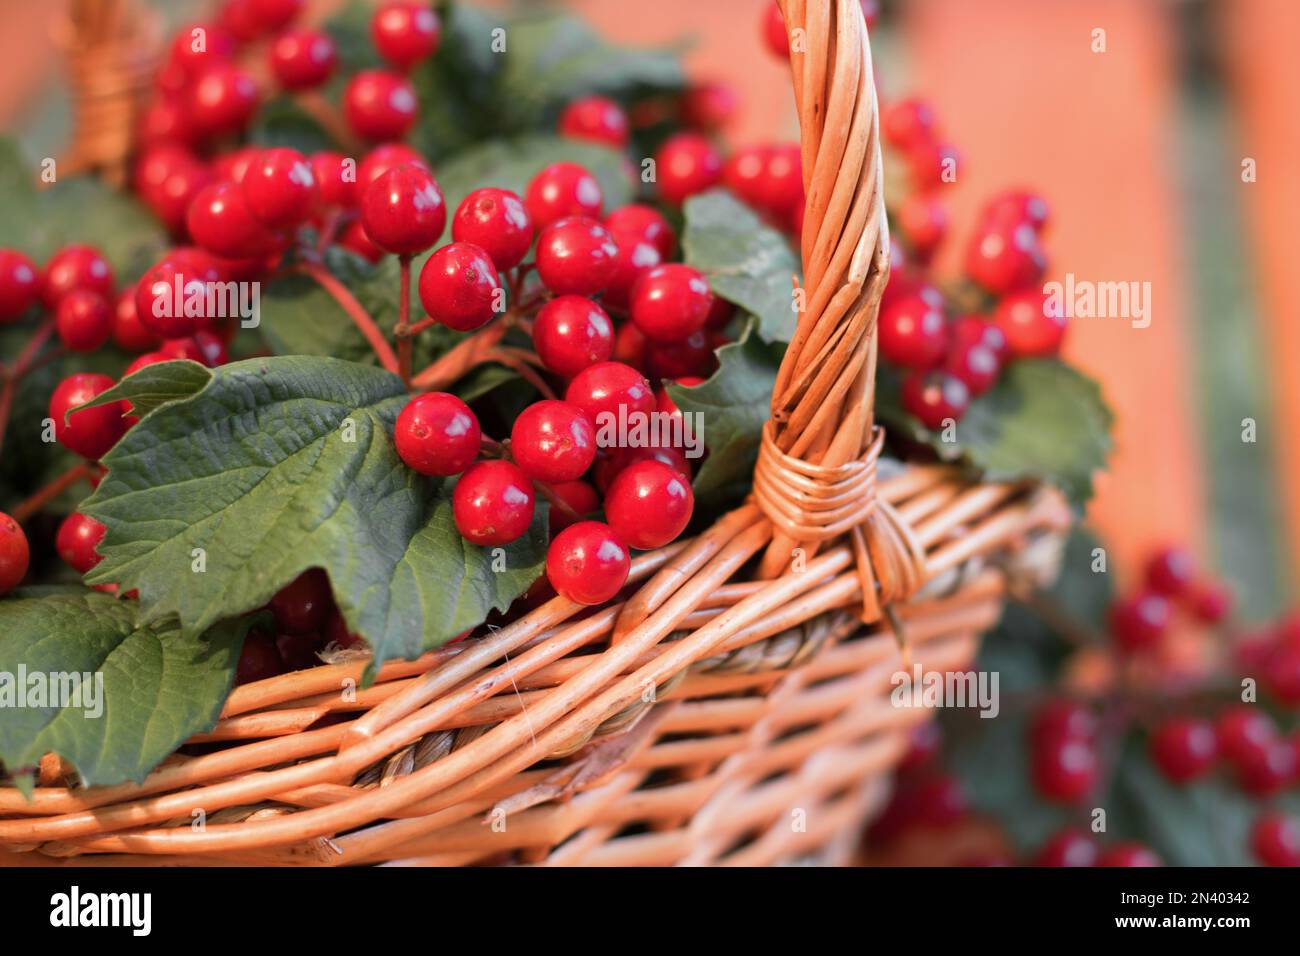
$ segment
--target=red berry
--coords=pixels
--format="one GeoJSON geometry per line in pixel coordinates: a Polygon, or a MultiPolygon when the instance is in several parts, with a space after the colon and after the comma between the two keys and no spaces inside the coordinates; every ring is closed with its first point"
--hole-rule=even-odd
{"type": "Polygon", "coordinates": [[[1095,747],[1089,740],[1063,736],[1054,740],[1044,740],[1032,749],[1031,764],[1034,786],[1040,795],[1052,801],[1071,803],[1081,800],[1093,790],[1098,777],[1098,762],[1095,747]]]}
{"type": "Polygon", "coordinates": [[[170,360],[189,360],[197,362],[210,368],[214,368],[228,361],[228,353],[224,343],[219,337],[205,330],[198,330],[194,335],[165,341],[157,352],[170,360]]]}
{"type": "Polygon", "coordinates": [[[944,370],[964,382],[974,397],[987,391],[996,383],[1000,370],[1000,363],[994,351],[982,345],[973,344],[956,346],[951,350],[944,364],[944,370]]]}
{"type": "Polygon", "coordinates": [[[1257,797],[1267,797],[1275,794],[1293,781],[1297,764],[1296,752],[1288,741],[1279,739],[1261,748],[1246,751],[1234,761],[1238,784],[1244,792],[1257,797]]]}
{"type": "Polygon", "coordinates": [[[1163,866],[1160,858],[1148,848],[1140,844],[1134,843],[1120,843],[1107,848],[1100,856],[1097,865],[1104,867],[1121,867],[1125,868],[1146,867],[1156,867],[1163,866]]]}
{"type": "Polygon", "coordinates": [[[124,351],[138,353],[150,350],[156,347],[160,341],[159,337],[139,320],[136,305],[136,286],[131,286],[124,290],[118,298],[113,313],[111,324],[111,333],[114,343],[124,351]]]}
{"type": "Polygon", "coordinates": [[[446,206],[437,183],[427,169],[413,164],[405,164],[389,170],[364,188],[360,207],[361,221],[370,240],[385,251],[400,255],[412,255],[431,247],[442,233],[446,223],[446,206]]]}
{"type": "Polygon", "coordinates": [[[367,153],[356,170],[358,196],[364,193],[365,188],[391,169],[404,165],[414,165],[433,173],[428,164],[418,151],[403,143],[387,143],[378,145],[367,153]]]}
{"type": "Polygon", "coordinates": [[[199,134],[208,137],[237,132],[247,126],[257,109],[259,97],[257,87],[250,75],[229,63],[218,63],[207,68],[195,79],[188,91],[188,112],[190,123],[199,134]]]}
{"type": "Polygon", "coordinates": [[[247,14],[262,32],[273,32],[286,26],[298,16],[302,9],[305,0],[243,0],[247,5],[247,14]]]}
{"type": "Polygon", "coordinates": [[[920,295],[914,294],[895,300],[879,317],[879,344],[881,355],[889,362],[908,369],[929,369],[942,362],[948,343],[948,333],[942,308],[920,295]]]}
{"type": "Polygon", "coordinates": [[[586,605],[599,605],[609,600],[625,585],[630,569],[630,556],[626,547],[609,527],[597,521],[583,521],[572,525],[559,533],[549,546],[546,565],[548,578],[557,593],[574,602],[586,605]]]}
{"type": "Polygon", "coordinates": [[[617,102],[605,97],[593,95],[575,100],[568,104],[560,116],[559,132],[568,138],[594,142],[620,149],[627,145],[629,137],[627,116],[617,102]]]}
{"type": "Polygon", "coordinates": [[[560,482],[576,480],[591,467],[596,455],[595,426],[579,408],[562,401],[541,400],[528,407],[515,420],[511,435],[511,454],[516,464],[532,479],[549,482],[560,482]]]}
{"type": "Polygon", "coordinates": [[[247,169],[240,185],[248,209],[256,220],[269,227],[278,228],[296,226],[309,216],[316,201],[318,191],[312,167],[304,155],[292,148],[279,147],[263,150],[247,169]]]}
{"type": "Polygon", "coordinates": [[[369,238],[360,220],[353,220],[344,229],[338,240],[338,245],[367,260],[372,263],[378,263],[386,253],[369,238]]]}
{"type": "Polygon", "coordinates": [[[255,218],[239,185],[232,182],[218,182],[205,187],[197,193],[190,205],[186,219],[188,231],[196,243],[206,250],[216,255],[237,258],[269,252],[275,246],[275,238],[269,229],[255,218]]]}
{"type": "Polygon", "coordinates": [[[1089,741],[1094,740],[1097,730],[1097,718],[1091,710],[1075,701],[1061,698],[1051,700],[1037,709],[1034,714],[1030,726],[1030,746],[1037,748],[1051,741],[1068,738],[1089,741]]]}
{"type": "Polygon", "coordinates": [[[727,125],[738,112],[739,96],[735,88],[727,83],[719,81],[706,81],[689,87],[683,95],[680,105],[680,115],[685,124],[706,132],[716,131],[727,125]]]}
{"type": "Polygon", "coordinates": [[[642,550],[664,546],[677,538],[689,522],[693,508],[693,496],[689,481],[673,468],[658,461],[649,460],[633,463],[622,470],[611,482],[605,500],[605,512],[611,528],[631,547],[642,550]]]}
{"type": "Polygon", "coordinates": [[[979,345],[992,350],[1000,365],[1006,362],[1010,357],[1006,336],[998,326],[978,315],[963,315],[954,320],[950,328],[950,341],[954,349],[966,346],[979,345]]]}
{"type": "Polygon", "coordinates": [[[913,187],[920,192],[927,192],[936,189],[946,183],[955,182],[956,169],[960,158],[953,144],[932,140],[925,140],[909,146],[904,152],[913,187]]]}
{"type": "Polygon", "coordinates": [[[104,536],[106,528],[103,524],[83,514],[74,512],[64,519],[56,533],[56,550],[63,561],[80,574],[85,574],[103,559],[96,549],[104,536]]]}
{"type": "Polygon", "coordinates": [[[357,135],[370,140],[401,139],[417,120],[418,102],[414,88],[403,76],[384,70],[364,70],[356,73],[349,82],[344,93],[344,116],[349,126],[357,135]]]}
{"type": "Polygon", "coordinates": [[[124,416],[129,410],[127,402],[119,401],[78,411],[65,418],[70,410],[90,401],[113,386],[113,380],[107,375],[92,373],[78,373],[65,378],[55,389],[50,399],[49,416],[53,421],[57,440],[72,452],[90,460],[99,460],[125,433],[130,425],[124,416]]]}
{"type": "Polygon", "coordinates": [[[1203,582],[1193,587],[1189,600],[1192,613],[1199,620],[1207,624],[1217,624],[1230,614],[1233,606],[1233,593],[1231,587],[1219,582],[1203,582]]]}
{"type": "Polygon", "coordinates": [[[933,107],[926,101],[916,98],[910,98],[893,102],[882,110],[880,124],[881,132],[886,142],[895,147],[907,149],[919,144],[932,141],[936,131],[936,121],[933,107]]]}
{"type": "Polygon", "coordinates": [[[406,70],[431,56],[437,49],[440,39],[441,25],[437,13],[429,6],[416,2],[387,2],[376,11],[371,22],[371,36],[376,49],[383,58],[396,69],[406,70]]]}
{"type": "Polygon", "coordinates": [[[913,193],[904,199],[898,211],[898,225],[903,236],[919,262],[927,262],[938,248],[946,234],[948,226],[948,214],[943,204],[934,197],[913,193]]]}
{"type": "Polygon", "coordinates": [[[10,249],[0,249],[0,324],[9,323],[20,317],[35,303],[41,292],[41,279],[35,264],[23,253],[10,249]]]}
{"type": "Polygon", "coordinates": [[[360,171],[353,160],[339,153],[330,151],[320,151],[310,156],[313,178],[317,185],[319,201],[325,205],[347,209],[356,205],[359,195],[358,180],[360,171]]]}
{"type": "Polygon", "coordinates": [[[632,292],[642,276],[661,264],[663,258],[656,247],[642,236],[626,234],[614,237],[617,249],[611,275],[602,300],[611,308],[622,311],[627,310],[632,292]]]}
{"type": "Polygon", "coordinates": [[[291,634],[300,635],[318,632],[324,625],[334,606],[327,575],[319,568],[304,572],[274,595],[268,604],[279,630],[291,634]]]}
{"type": "Polygon", "coordinates": [[[86,245],[68,245],[56,252],[46,264],[43,288],[43,300],[47,307],[53,308],[62,296],[74,290],[84,290],[94,292],[107,299],[113,296],[114,278],[112,269],[101,253],[93,247],[86,245]]]}
{"type": "Polygon", "coordinates": [[[242,685],[278,676],[286,671],[274,639],[263,631],[251,630],[245,638],[237,664],[234,684],[242,685]]]}
{"type": "Polygon", "coordinates": [[[902,387],[902,399],[905,410],[920,420],[926,428],[936,431],[946,427],[948,422],[959,422],[970,404],[970,390],[962,380],[946,373],[916,370],[910,373],[904,381],[902,387]]]}
{"type": "Polygon", "coordinates": [[[1100,853],[1096,840],[1090,832],[1076,829],[1065,829],[1055,834],[1040,850],[1035,860],[1035,865],[1042,867],[1091,867],[1097,865],[1100,853]]]}
{"type": "Polygon", "coordinates": [[[56,327],[59,338],[63,345],[73,352],[94,352],[107,343],[112,331],[113,317],[107,302],[100,294],[83,290],[76,290],[61,297],[56,310],[56,327]]]}
{"type": "Polygon", "coordinates": [[[660,197],[667,203],[678,205],[691,196],[709,189],[721,181],[722,169],[722,158],[715,146],[705,137],[694,133],[678,133],[664,142],[655,155],[655,173],[660,197]]]}
{"type": "Polygon", "coordinates": [[[1046,260],[1036,232],[1028,223],[1014,224],[995,222],[986,225],[972,236],[966,251],[965,270],[968,276],[993,295],[998,296],[1031,288],[1040,283],[1046,268],[1046,260]]]}
{"type": "Polygon", "coordinates": [[[348,630],[345,619],[341,613],[336,612],[329,620],[326,625],[324,639],[326,646],[333,645],[345,649],[355,646],[364,642],[364,638],[357,634],[352,633],[348,630]]]}
{"type": "Polygon", "coordinates": [[[458,206],[452,224],[452,234],[455,241],[472,243],[486,251],[500,272],[517,266],[531,247],[534,231],[528,211],[520,197],[508,190],[492,188],[480,188],[470,193],[458,206]]]}
{"type": "Polygon", "coordinates": [[[300,670],[315,666],[320,661],[317,652],[320,641],[319,635],[313,632],[305,634],[291,634],[287,633],[277,634],[275,641],[276,648],[281,660],[288,671],[300,670]]]}
{"type": "Polygon", "coordinates": [[[647,415],[655,410],[655,400],[653,390],[644,376],[634,368],[619,362],[609,361],[590,366],[575,375],[565,392],[565,401],[580,408],[598,429],[618,421],[621,408],[624,421],[637,414],[647,415]]]}
{"type": "Polygon", "coordinates": [[[691,468],[682,447],[649,445],[608,449],[597,460],[594,474],[598,488],[607,493],[614,480],[627,468],[634,464],[649,461],[658,462],[670,468],[688,482],[691,476],[691,468]]]}
{"type": "Polygon", "coordinates": [[[1176,783],[1185,783],[1202,775],[1212,766],[1218,755],[1218,745],[1213,726],[1206,721],[1190,718],[1172,718],[1162,722],[1156,729],[1150,740],[1150,749],[1152,760],[1168,779],[1176,783]]]}
{"type": "Polygon", "coordinates": [[[184,230],[186,216],[189,206],[200,190],[212,181],[213,175],[206,164],[202,163],[186,150],[171,143],[148,147],[137,162],[134,181],[136,190],[140,197],[171,232],[178,233],[184,230]]]}
{"type": "Polygon", "coordinates": [[[30,557],[28,541],[20,525],[8,514],[0,511],[0,595],[4,595],[15,588],[22,581],[28,568],[30,557]]]}
{"type": "Polygon", "coordinates": [[[194,299],[206,302],[207,283],[221,279],[210,262],[205,262],[192,250],[178,249],[169,252],[143,275],[136,286],[134,300],[136,316],[141,325],[161,338],[170,339],[189,336],[210,323],[212,317],[206,314],[206,307],[200,315],[186,309],[187,300],[194,299]]]}
{"type": "Polygon", "coordinates": [[[1272,652],[1264,663],[1263,684],[1273,698],[1286,707],[1293,708],[1300,706],[1300,647],[1288,645],[1281,645],[1272,652]]]}
{"type": "Polygon", "coordinates": [[[151,351],[138,356],[127,366],[123,374],[123,378],[151,365],[174,360],[174,357],[159,351],[151,351]]]}
{"type": "Polygon", "coordinates": [[[783,15],[779,6],[775,0],[771,0],[764,12],[761,24],[762,35],[767,48],[776,56],[782,59],[789,59],[789,43],[783,15]]]}
{"type": "Polygon", "coordinates": [[[623,236],[634,236],[649,242],[654,245],[663,259],[669,259],[675,250],[676,237],[671,227],[663,215],[654,207],[637,204],[629,204],[611,212],[604,220],[604,225],[617,242],[621,242],[623,236]]]}
{"type": "Polygon", "coordinates": [[[585,481],[574,480],[551,483],[550,488],[551,494],[566,506],[572,514],[553,503],[548,513],[548,522],[550,534],[553,539],[559,532],[600,509],[600,499],[595,489],[585,481]]]}
{"type": "Polygon", "coordinates": [[[655,267],[644,274],[637,282],[632,291],[630,307],[632,320],[649,339],[658,342],[673,342],[681,340],[703,328],[713,302],[713,296],[708,282],[698,270],[683,264],[675,263],[655,267]]]}
{"type": "Polygon", "coordinates": [[[604,290],[613,275],[617,248],[611,236],[597,220],[581,217],[571,217],[554,222],[544,228],[538,240],[536,252],[536,264],[540,277],[547,287],[556,294],[592,295],[604,290]]]}
{"type": "Polygon", "coordinates": [[[506,545],[527,532],[534,516],[534,493],[528,477],[517,465],[501,460],[489,460],[475,463],[459,479],[453,493],[453,511],[455,523],[462,536],[472,543],[484,546],[506,545]]]}
{"type": "Polygon", "coordinates": [[[1128,651],[1134,651],[1151,647],[1162,639],[1170,624],[1171,610],[1169,603],[1163,596],[1150,592],[1142,592],[1129,598],[1118,601],[1110,608],[1109,617],[1111,635],[1121,648],[1128,651]]]}
{"type": "Polygon", "coordinates": [[[591,299],[574,295],[563,295],[550,300],[539,311],[533,323],[532,335],[535,351],[547,369],[565,378],[572,378],[587,367],[611,359],[614,343],[613,325],[605,311],[591,299]]]}
{"type": "Polygon", "coordinates": [[[1008,190],[994,196],[983,208],[979,217],[980,223],[1027,223],[1034,229],[1040,232],[1046,227],[1050,213],[1047,203],[1040,195],[1024,190],[1008,190]]]}
{"type": "Polygon", "coordinates": [[[544,168],[530,181],[525,197],[526,206],[535,226],[541,229],[561,219],[577,216],[600,218],[603,202],[603,192],[596,178],[583,166],[569,162],[558,162],[544,168]]]}
{"type": "Polygon", "coordinates": [[[1295,819],[1277,811],[1270,811],[1259,816],[1252,825],[1250,834],[1251,848],[1257,860],[1266,866],[1283,867],[1300,867],[1300,826],[1295,819]]]}
{"type": "Polygon", "coordinates": [[[1067,327],[1067,319],[1061,307],[1038,289],[1009,294],[997,304],[994,320],[1005,336],[1012,356],[1017,358],[1054,356],[1059,353],[1067,327]]]}
{"type": "Polygon", "coordinates": [[[235,52],[235,38],[221,28],[203,23],[193,23],[177,31],[168,50],[168,62],[179,68],[187,79],[199,75],[207,68],[229,60],[235,52]]]}
{"type": "Polygon", "coordinates": [[[624,323],[616,329],[614,349],[612,357],[614,361],[639,369],[643,368],[647,343],[646,338],[634,324],[629,321],[624,323]]]}
{"type": "Polygon", "coordinates": [[[703,378],[711,375],[717,366],[714,338],[705,330],[699,330],[682,339],[671,342],[647,342],[644,354],[644,366],[649,377],[654,380],[666,378],[673,379],[685,377],[703,378]]]}
{"type": "Polygon", "coordinates": [[[1195,560],[1189,551],[1182,548],[1168,547],[1156,552],[1148,561],[1145,572],[1146,583],[1152,590],[1170,597],[1176,597],[1185,593],[1191,585],[1196,569],[1195,560]]]}
{"type": "Polygon", "coordinates": [[[1275,726],[1267,714],[1249,705],[1241,704],[1229,708],[1220,713],[1215,723],[1216,735],[1222,754],[1234,763],[1238,763],[1266,750],[1279,740],[1279,735],[1275,726]]]}
{"type": "Polygon", "coordinates": [[[448,393],[432,392],[415,396],[403,409],[397,419],[394,432],[397,451],[402,460],[415,471],[425,475],[448,476],[462,472],[474,462],[480,450],[481,432],[479,422],[469,407],[457,397],[448,393]]]}
{"type": "Polygon", "coordinates": [[[303,29],[282,33],[273,43],[270,54],[271,69],[278,83],[285,89],[294,91],[314,88],[319,86],[329,79],[337,63],[337,50],[334,42],[328,34],[320,31],[303,29]]]}
{"type": "Polygon", "coordinates": [[[420,272],[418,287],[420,299],[430,317],[456,331],[470,331],[484,325],[504,304],[496,266],[485,250],[469,242],[454,242],[437,249],[426,261],[420,272]]]}

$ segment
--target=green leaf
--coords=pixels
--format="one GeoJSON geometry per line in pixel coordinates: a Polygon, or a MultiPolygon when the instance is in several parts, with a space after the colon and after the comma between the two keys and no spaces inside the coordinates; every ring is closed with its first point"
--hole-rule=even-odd
{"type": "Polygon", "coordinates": [[[458,154],[450,161],[438,167],[436,177],[445,197],[448,209],[455,210],[469,192],[484,186],[497,186],[523,195],[530,180],[545,167],[555,162],[566,161],[578,163],[590,170],[602,187],[605,209],[613,209],[633,201],[634,189],[621,154],[614,150],[595,144],[580,142],[549,135],[533,135],[510,140],[493,141],[458,154]]]}
{"type": "Polygon", "coordinates": [[[685,261],[705,274],[716,294],[758,317],[760,336],[769,341],[789,342],[793,334],[797,317],[793,309],[793,277],[800,273],[799,260],[783,235],[762,222],[752,210],[725,191],[714,190],[688,199],[684,206],[685,224],[682,240],[685,261]]]}
{"type": "Polygon", "coordinates": [[[895,435],[927,443],[942,460],[964,459],[982,471],[989,481],[1035,478],[1058,486],[1078,510],[1091,498],[1093,474],[1104,466],[1112,446],[1113,415],[1103,398],[1098,383],[1057,360],[1032,359],[1013,362],[990,391],[974,401],[956,428],[956,442],[946,442],[903,411],[898,399],[900,378],[886,367],[879,370],[877,413],[895,435]]]}
{"type": "Polygon", "coordinates": [[[165,245],[166,235],[152,215],[129,195],[115,191],[97,179],[85,177],[57,178],[53,184],[41,184],[38,173],[27,164],[15,140],[0,138],[0,201],[5,213],[0,218],[0,246],[20,249],[40,262],[68,243],[91,243],[101,250],[120,277],[142,272],[165,245]]]}
{"type": "Polygon", "coordinates": [[[149,365],[127,377],[79,408],[89,408],[125,399],[130,403],[132,415],[142,418],[163,405],[190,397],[208,383],[213,372],[199,363],[187,360],[176,360],[149,365]]]}
{"type": "Polygon", "coordinates": [[[268,148],[275,147],[291,147],[305,154],[335,149],[339,146],[311,115],[288,96],[277,96],[261,106],[248,133],[248,140],[250,144],[268,148]]]}
{"type": "MultiPolygon", "coordinates": [[[[141,621],[149,623],[176,615],[188,634],[201,631],[217,621],[264,605],[274,593],[310,567],[325,569],[350,630],[367,637],[375,651],[375,665],[392,655],[415,656],[482,622],[492,609],[503,610],[541,574],[546,543],[544,507],[539,509],[529,534],[497,552],[465,543],[453,525],[450,500],[452,482],[424,478],[399,460],[392,441],[393,422],[408,398],[401,380],[383,370],[329,358],[295,356],[247,360],[220,367],[194,396],[154,408],[104,459],[110,471],[82,510],[108,526],[99,550],[104,559],[86,578],[91,583],[115,582],[140,593],[141,621]]],[[[133,375],[120,386],[130,401],[133,375]]]]}
{"type": "Polygon", "coordinates": [[[44,753],[56,752],[74,765],[87,785],[109,785],[129,780],[137,782],[188,737],[212,728],[229,691],[243,638],[252,619],[223,622],[201,636],[184,634],[174,620],[145,625],[137,621],[135,603],[81,588],[71,592],[36,589],[0,603],[0,701],[6,717],[0,723],[0,761],[17,772],[36,764],[44,753]],[[34,698],[34,675],[88,675],[82,697],[34,698]],[[28,706],[16,706],[4,696],[15,691],[28,706]],[[5,681],[17,679],[21,668],[27,676],[26,687],[5,681]]]}
{"type": "Polygon", "coordinates": [[[668,394],[684,413],[701,414],[699,430],[709,454],[695,477],[693,486],[697,498],[712,507],[743,495],[749,488],[760,442],[762,428],[770,412],[771,395],[779,365],[778,350],[766,344],[755,334],[751,323],[741,340],[718,349],[719,368],[706,382],[694,387],[667,384],[668,394]]]}

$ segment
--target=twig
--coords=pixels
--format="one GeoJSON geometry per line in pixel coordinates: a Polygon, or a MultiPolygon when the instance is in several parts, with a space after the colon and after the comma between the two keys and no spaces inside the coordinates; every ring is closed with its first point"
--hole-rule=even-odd
{"type": "Polygon", "coordinates": [[[331,295],[363,334],[386,370],[397,373],[399,368],[398,358],[383,333],[370,315],[346,286],[322,266],[312,263],[300,263],[289,270],[309,276],[331,295]]]}
{"type": "Polygon", "coordinates": [[[83,479],[89,481],[94,473],[93,466],[88,462],[81,462],[63,473],[16,506],[11,513],[14,519],[21,522],[35,514],[60,495],[65,490],[83,479]]]}

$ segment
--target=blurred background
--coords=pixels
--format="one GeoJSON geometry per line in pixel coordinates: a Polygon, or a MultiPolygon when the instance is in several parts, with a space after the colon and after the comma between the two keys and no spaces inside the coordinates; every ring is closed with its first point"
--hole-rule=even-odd
{"type": "MultiPolygon", "coordinates": [[[[1112,583],[1088,584],[1088,543],[1072,545],[1084,571],[1050,596],[1098,638],[1115,595],[1140,587],[1144,566],[1161,547],[1186,546],[1204,573],[1230,584],[1238,611],[1220,635],[1197,631],[1193,638],[1250,669],[1259,664],[1240,652],[1251,628],[1274,627],[1287,675],[1300,674],[1300,616],[1281,618],[1300,604],[1300,288],[1293,272],[1299,256],[1300,180],[1294,169],[1300,152],[1300,0],[884,0],[872,38],[882,98],[921,96],[933,104],[943,136],[960,152],[957,182],[942,187],[955,232],[965,237],[982,202],[1000,189],[1025,186],[1042,194],[1051,206],[1048,279],[1150,283],[1150,325],[1137,329],[1125,318],[1074,319],[1065,356],[1100,380],[1117,419],[1115,453],[1087,513],[1087,525],[1109,551],[1112,583]]],[[[1030,789],[1025,720],[1061,692],[1082,700],[1104,719],[1135,730],[1107,761],[1105,799],[1117,822],[1110,846],[1119,838],[1151,846],[1168,863],[1239,863],[1281,787],[1290,788],[1286,810],[1300,819],[1300,732],[1282,727],[1268,760],[1290,746],[1288,769],[1264,779],[1238,759],[1236,788],[1217,777],[1185,788],[1159,778],[1143,756],[1159,722],[1193,707],[1223,724],[1238,673],[1211,654],[1222,679],[1194,690],[1220,694],[1210,705],[1144,674],[1128,675],[1056,622],[1030,621],[1013,610],[987,643],[979,668],[1002,673],[1007,721],[944,720],[944,745],[920,739],[865,858],[878,863],[1028,860],[1061,827],[1086,825],[1080,814],[1049,806],[1030,789]]],[[[694,81],[726,81],[739,95],[739,106],[721,134],[734,146],[798,138],[787,65],[768,51],[759,27],[770,0],[571,0],[566,4],[618,43],[680,46],[694,81]]],[[[0,119],[34,159],[59,154],[71,124],[62,57],[69,0],[0,0],[0,119]]],[[[142,0],[168,28],[208,12],[204,0],[142,0]]],[[[959,274],[961,242],[947,242],[938,262],[939,273],[959,274]]],[[[326,19],[339,0],[309,0],[310,19],[326,19]]],[[[1288,834],[1300,859],[1300,823],[1288,834]]],[[[1300,712],[1300,683],[1288,717],[1300,712]]]]}
{"type": "MultiPolygon", "coordinates": [[[[1158,544],[1185,543],[1235,586],[1244,615],[1267,617],[1290,605],[1300,580],[1300,288],[1291,275],[1300,247],[1293,224],[1300,211],[1300,180],[1292,172],[1300,147],[1300,62],[1293,45],[1300,32],[1300,3],[1286,0],[894,0],[886,3],[873,38],[883,96],[920,95],[933,102],[945,134],[961,151],[960,171],[947,199],[959,228],[997,188],[1022,184],[1042,192],[1053,207],[1049,275],[1151,283],[1152,322],[1143,330],[1116,319],[1075,320],[1066,355],[1102,380],[1118,417],[1116,454],[1088,516],[1124,572],[1158,544]],[[1242,442],[1244,419],[1256,422],[1256,442],[1242,442]],[[1254,160],[1255,182],[1243,181],[1243,161],[1254,160]]],[[[733,144],[797,136],[786,66],[766,51],[758,31],[765,0],[658,0],[653,4],[605,0],[571,0],[569,5],[623,43],[686,44],[693,78],[727,80],[741,95],[740,107],[724,133],[733,144]]],[[[56,155],[70,124],[60,49],[68,1],[0,0],[0,117],[7,132],[18,131],[32,157],[56,155]]],[[[145,0],[169,26],[204,12],[203,0],[145,0]]],[[[339,4],[334,0],[312,0],[312,16],[322,19],[339,4]]]]}

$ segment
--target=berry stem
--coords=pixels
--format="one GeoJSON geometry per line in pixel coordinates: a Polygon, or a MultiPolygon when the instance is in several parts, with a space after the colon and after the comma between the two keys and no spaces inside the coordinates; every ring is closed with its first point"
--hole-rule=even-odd
{"type": "Polygon", "coordinates": [[[557,397],[551,388],[525,357],[531,358],[531,354],[519,349],[507,347],[492,348],[484,354],[482,359],[499,363],[514,371],[531,384],[545,399],[553,400],[557,397]]]}
{"type": "Polygon", "coordinates": [[[18,385],[22,377],[35,367],[40,350],[53,334],[55,329],[54,318],[49,318],[40,324],[9,368],[0,367],[0,376],[4,383],[0,387],[0,450],[2,448],[18,385]]]}
{"type": "Polygon", "coordinates": [[[94,466],[88,462],[81,462],[63,473],[16,506],[11,512],[11,516],[21,523],[38,512],[61,494],[65,490],[81,480],[89,481],[94,473],[94,466]]]}
{"type": "Polygon", "coordinates": [[[399,260],[400,282],[398,322],[395,331],[399,369],[399,373],[405,383],[410,386],[412,378],[412,331],[410,325],[410,301],[411,255],[400,255],[399,260]]]}
{"type": "Polygon", "coordinates": [[[495,347],[507,330],[507,326],[502,320],[494,320],[465,338],[412,378],[411,383],[415,388],[422,390],[440,390],[453,383],[486,358],[486,354],[495,347]]]}
{"type": "Polygon", "coordinates": [[[552,507],[557,509],[575,520],[580,520],[583,516],[578,514],[571,506],[557,495],[549,483],[534,479],[534,486],[549,503],[552,507]]]}
{"type": "Polygon", "coordinates": [[[301,263],[290,270],[310,277],[332,296],[363,334],[386,370],[396,373],[399,368],[398,359],[383,333],[365,309],[345,286],[325,268],[315,263],[301,263]]]}

